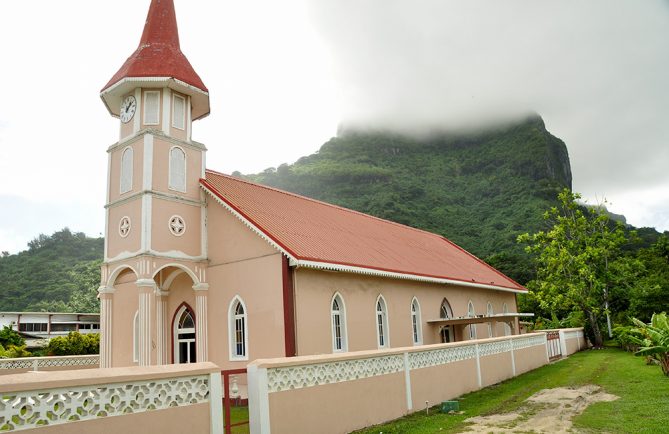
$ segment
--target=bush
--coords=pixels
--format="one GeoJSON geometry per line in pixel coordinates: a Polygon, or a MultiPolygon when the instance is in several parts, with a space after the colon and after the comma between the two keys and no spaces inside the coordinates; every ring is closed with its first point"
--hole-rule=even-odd
{"type": "Polygon", "coordinates": [[[19,347],[25,345],[25,341],[23,337],[9,325],[6,325],[0,332],[0,344],[5,348],[9,348],[11,345],[19,347]]]}
{"type": "Polygon", "coordinates": [[[634,354],[636,355],[649,357],[660,365],[664,374],[669,377],[669,322],[666,313],[652,314],[651,322],[647,325],[634,317],[633,321],[636,326],[631,335],[631,339],[633,343],[639,345],[639,350],[634,354]]]}
{"type": "Polygon", "coordinates": [[[623,350],[630,352],[635,352],[639,350],[639,346],[635,343],[634,339],[635,335],[635,328],[632,326],[616,326],[613,330],[614,339],[623,350]]]}
{"type": "Polygon", "coordinates": [[[52,338],[47,347],[47,354],[53,356],[78,355],[95,354],[99,354],[99,334],[81,334],[77,332],[70,332],[67,336],[52,338]]]}

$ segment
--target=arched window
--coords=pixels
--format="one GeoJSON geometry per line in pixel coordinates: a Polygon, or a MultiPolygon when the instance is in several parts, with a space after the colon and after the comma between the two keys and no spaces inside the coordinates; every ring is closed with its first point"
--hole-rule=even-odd
{"type": "Polygon", "coordinates": [[[120,194],[126,193],[132,190],[133,176],[133,149],[130,147],[126,147],[123,152],[121,159],[120,186],[120,194]]]}
{"type": "Polygon", "coordinates": [[[179,147],[172,147],[170,151],[169,168],[169,189],[184,192],[186,191],[186,153],[179,147]]]}
{"type": "Polygon", "coordinates": [[[388,348],[389,346],[388,319],[387,308],[385,300],[382,295],[379,295],[376,302],[376,314],[377,334],[377,338],[378,348],[388,348]]]}
{"type": "MultiPolygon", "coordinates": [[[[454,342],[454,337],[453,330],[452,326],[442,326],[440,330],[441,342],[443,343],[454,342]]],[[[440,319],[452,319],[453,315],[452,310],[448,301],[444,299],[440,307],[440,319]]]]}
{"type": "MultiPolygon", "coordinates": [[[[492,319],[488,322],[488,334],[490,338],[494,337],[494,335],[492,319]]],[[[489,301],[487,304],[487,316],[491,318],[494,314],[493,307],[492,305],[489,301]]]]}
{"type": "Polygon", "coordinates": [[[411,315],[412,329],[413,345],[422,345],[422,330],[421,317],[420,306],[416,297],[414,297],[411,304],[411,315]]]}
{"type": "MultiPolygon", "coordinates": [[[[504,321],[504,330],[505,336],[507,336],[511,335],[511,327],[510,327],[508,319],[504,321]]],[[[503,306],[503,312],[504,314],[508,314],[508,307],[507,303],[504,303],[503,306]]]]}
{"type": "Polygon", "coordinates": [[[174,319],[174,363],[196,363],[196,343],[195,322],[194,315],[191,309],[185,303],[178,309],[174,319]]]}
{"type": "Polygon", "coordinates": [[[237,296],[231,302],[229,310],[229,329],[230,351],[230,360],[248,360],[248,331],[247,310],[245,305],[241,299],[237,296]]]}
{"type": "Polygon", "coordinates": [[[338,293],[332,298],[331,306],[332,343],[333,352],[343,352],[347,351],[346,317],[345,308],[342,297],[338,293]]]}
{"type": "Polygon", "coordinates": [[[133,361],[138,363],[139,359],[139,311],[136,311],[133,322],[133,361]]]}
{"type": "MultiPolygon", "coordinates": [[[[476,326],[475,324],[471,324],[467,327],[469,327],[469,334],[470,340],[472,340],[476,339],[477,335],[476,334],[476,326]]],[[[471,300],[470,300],[468,304],[468,311],[467,315],[470,319],[476,316],[474,306],[471,300]]]]}

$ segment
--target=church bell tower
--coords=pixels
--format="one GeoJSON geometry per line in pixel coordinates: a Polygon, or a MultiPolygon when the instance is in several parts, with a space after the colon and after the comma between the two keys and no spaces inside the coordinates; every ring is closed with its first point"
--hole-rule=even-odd
{"type": "Polygon", "coordinates": [[[118,336],[119,323],[128,320],[120,316],[119,309],[137,311],[135,325],[139,330],[134,348],[137,364],[142,365],[171,363],[174,359],[168,337],[171,318],[166,306],[171,292],[167,286],[170,276],[186,273],[191,279],[198,312],[191,312],[197,320],[197,360],[206,360],[206,297],[206,240],[206,206],[198,181],[204,177],[206,147],[192,140],[192,122],[208,115],[210,110],[208,90],[181,50],[173,0],[152,0],[138,47],[102,89],[100,96],[111,115],[119,120],[119,140],[108,148],[108,180],[106,204],[106,227],[102,284],[100,290],[102,325],[101,366],[119,366],[115,359],[117,341],[127,336],[118,336]],[[118,286],[132,283],[135,293],[128,302],[119,300],[118,286]]]}

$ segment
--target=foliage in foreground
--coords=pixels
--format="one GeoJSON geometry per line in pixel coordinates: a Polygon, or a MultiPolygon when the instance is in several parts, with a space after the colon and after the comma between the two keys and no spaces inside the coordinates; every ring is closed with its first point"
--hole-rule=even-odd
{"type": "Polygon", "coordinates": [[[661,367],[664,374],[669,376],[669,323],[666,313],[661,313],[652,315],[651,323],[647,324],[637,319],[632,319],[636,326],[630,337],[632,342],[639,346],[638,351],[634,354],[642,356],[647,356],[656,361],[661,367]]]}
{"type": "Polygon", "coordinates": [[[51,339],[46,349],[47,355],[52,356],[78,355],[99,354],[100,335],[96,333],[85,334],[81,334],[77,332],[71,332],[66,336],[56,337],[51,339]]]}
{"type": "Polygon", "coordinates": [[[669,381],[654,366],[646,366],[642,360],[618,349],[583,351],[557,363],[550,364],[515,378],[460,397],[460,407],[464,414],[440,414],[437,407],[431,409],[428,417],[423,410],[392,422],[358,431],[365,434],[410,434],[455,433],[466,431],[468,425],[464,420],[470,417],[501,414],[518,410],[531,395],[543,389],[561,387],[578,387],[590,384],[600,385],[606,392],[621,397],[616,401],[593,404],[573,420],[575,429],[590,432],[625,433],[640,432],[650,433],[665,432],[669,422],[669,381]]]}

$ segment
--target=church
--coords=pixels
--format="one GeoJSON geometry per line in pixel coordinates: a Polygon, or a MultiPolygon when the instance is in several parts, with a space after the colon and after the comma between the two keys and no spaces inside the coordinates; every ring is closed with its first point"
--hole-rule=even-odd
{"type": "MultiPolygon", "coordinates": [[[[527,290],[444,237],[329,204],[235,178],[206,168],[206,146],[192,139],[192,123],[210,114],[209,91],[181,50],[173,0],[152,0],[139,46],[101,90],[101,98],[111,116],[119,120],[119,138],[108,150],[105,245],[99,293],[101,305],[101,367],[166,364],[211,361],[225,369],[242,368],[255,359],[415,346],[506,335],[519,333],[516,295],[527,290]]],[[[211,146],[232,146],[221,142],[211,146]]]]}

